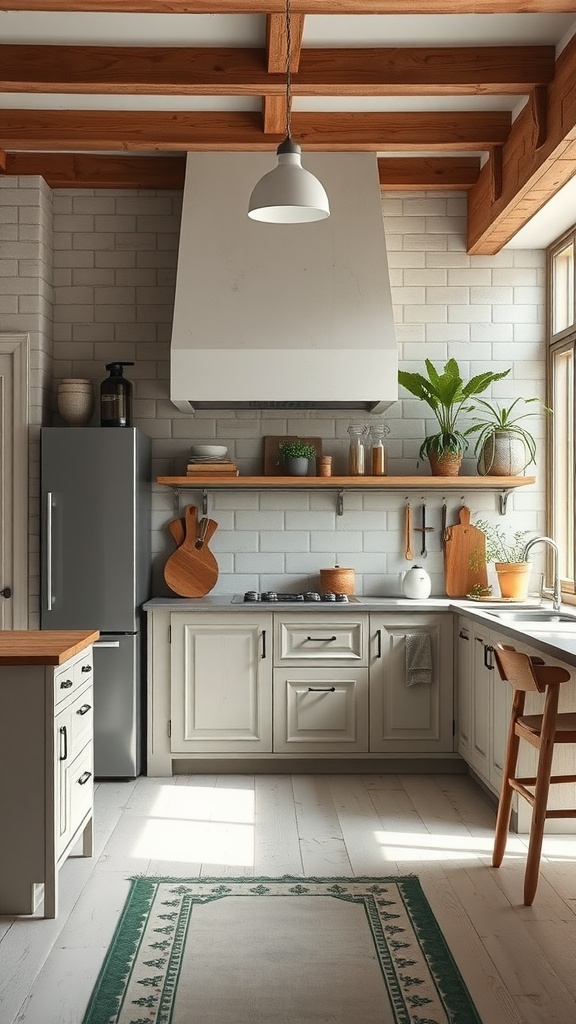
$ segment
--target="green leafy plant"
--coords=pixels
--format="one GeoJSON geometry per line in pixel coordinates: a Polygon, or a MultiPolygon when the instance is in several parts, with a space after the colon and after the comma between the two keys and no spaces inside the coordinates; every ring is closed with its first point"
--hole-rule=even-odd
{"type": "MultiPolygon", "coordinates": [[[[510,406],[503,407],[480,398],[475,399],[475,403],[472,407],[472,411],[478,411],[484,414],[484,418],[479,420],[464,432],[465,436],[478,432],[474,450],[476,457],[480,454],[485,445],[496,433],[502,431],[523,441],[529,457],[523,468],[535,462],[536,452],[536,442],[532,434],[524,427],[520,425],[518,421],[536,414],[532,412],[514,412],[519,403],[537,403],[542,404],[538,398],[528,398],[518,397],[510,406]]],[[[549,414],[553,411],[543,404],[543,410],[549,414]]]]}
{"type": "Polygon", "coordinates": [[[303,458],[312,459],[316,457],[316,451],[313,445],[297,440],[293,441],[282,442],[279,446],[279,456],[281,461],[291,458],[303,458]]]}
{"type": "Polygon", "coordinates": [[[420,457],[425,457],[432,451],[441,456],[445,453],[463,454],[469,445],[465,434],[457,429],[457,422],[461,413],[469,411],[473,407],[466,404],[473,396],[484,391],[490,385],[506,376],[510,370],[499,373],[485,372],[472,377],[467,383],[463,381],[457,361],[452,358],[445,365],[442,373],[438,372],[430,360],[425,360],[428,379],[421,374],[402,370],[398,374],[399,383],[414,396],[422,400],[432,409],[440,427],[439,432],[424,439],[420,449],[420,457]]]}
{"type": "Polygon", "coordinates": [[[486,536],[486,562],[515,563],[525,561],[524,553],[527,542],[526,538],[530,531],[519,530],[508,536],[501,525],[483,520],[478,520],[474,523],[486,536]]]}

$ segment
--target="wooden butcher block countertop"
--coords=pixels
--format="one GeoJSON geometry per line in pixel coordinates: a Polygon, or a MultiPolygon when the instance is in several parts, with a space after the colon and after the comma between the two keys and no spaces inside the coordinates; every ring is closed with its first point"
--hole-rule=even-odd
{"type": "Polygon", "coordinates": [[[15,665],[61,665],[93,643],[99,638],[99,631],[79,630],[24,630],[10,631],[0,631],[0,665],[6,666],[15,665]]]}

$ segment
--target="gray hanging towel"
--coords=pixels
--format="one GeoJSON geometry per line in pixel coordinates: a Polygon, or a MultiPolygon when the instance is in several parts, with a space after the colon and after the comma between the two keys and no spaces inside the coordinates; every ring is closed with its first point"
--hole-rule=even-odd
{"type": "Polygon", "coordinates": [[[432,681],[432,650],[431,637],[429,633],[420,632],[415,634],[405,634],[406,669],[405,676],[405,683],[408,688],[414,685],[430,685],[432,681]]]}

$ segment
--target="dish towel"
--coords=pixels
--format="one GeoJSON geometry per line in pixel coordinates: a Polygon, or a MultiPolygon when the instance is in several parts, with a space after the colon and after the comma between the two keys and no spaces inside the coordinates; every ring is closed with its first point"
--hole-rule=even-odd
{"type": "Polygon", "coordinates": [[[406,660],[405,683],[407,687],[418,685],[430,685],[432,681],[432,652],[431,637],[429,633],[420,632],[416,634],[405,634],[405,650],[406,660]]]}

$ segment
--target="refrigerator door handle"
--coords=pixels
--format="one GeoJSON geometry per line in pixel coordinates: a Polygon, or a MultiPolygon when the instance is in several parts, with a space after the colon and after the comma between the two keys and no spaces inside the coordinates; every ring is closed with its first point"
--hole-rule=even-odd
{"type": "Polygon", "coordinates": [[[53,602],[52,573],[53,560],[52,539],[52,533],[53,525],[52,521],[53,499],[53,492],[48,491],[46,497],[47,502],[46,511],[46,603],[47,611],[51,611],[53,602]]]}
{"type": "Polygon", "coordinates": [[[92,646],[102,648],[120,648],[120,641],[95,641],[92,646]]]}

